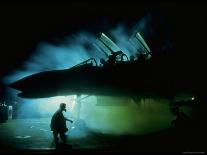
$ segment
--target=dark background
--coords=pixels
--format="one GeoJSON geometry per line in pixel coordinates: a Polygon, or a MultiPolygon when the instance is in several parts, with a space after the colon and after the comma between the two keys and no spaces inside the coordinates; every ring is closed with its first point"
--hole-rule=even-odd
{"type": "MultiPolygon", "coordinates": [[[[171,30],[172,40],[177,57],[185,59],[187,56],[194,66],[192,73],[196,70],[195,74],[199,77],[204,78],[206,62],[206,43],[207,11],[206,13],[207,4],[203,2],[134,2],[128,1],[130,2],[28,2],[0,2],[0,51],[1,55],[0,66],[0,80],[12,71],[21,67],[22,62],[29,58],[30,55],[34,50],[37,44],[41,41],[49,41],[55,43],[59,40],[63,39],[65,35],[71,34],[83,30],[91,31],[95,33],[102,31],[120,22],[126,23],[129,27],[139,20],[148,12],[154,12],[162,14],[171,30]]],[[[0,98],[4,98],[5,94],[5,86],[1,80],[0,85],[0,98]]],[[[184,60],[183,63],[187,63],[184,60]]]]}

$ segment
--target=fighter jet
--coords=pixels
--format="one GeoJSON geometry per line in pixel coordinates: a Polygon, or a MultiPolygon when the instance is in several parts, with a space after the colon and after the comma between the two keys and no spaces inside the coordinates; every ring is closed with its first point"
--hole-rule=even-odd
{"type": "Polygon", "coordinates": [[[150,95],[167,95],[185,91],[190,91],[188,82],[182,78],[171,78],[172,74],[173,59],[166,56],[165,59],[152,54],[152,52],[144,39],[139,32],[135,32],[132,39],[136,40],[138,46],[142,49],[139,53],[141,56],[134,60],[129,60],[126,54],[108,37],[102,32],[97,39],[100,50],[104,51],[108,59],[102,59],[100,66],[93,57],[68,69],[60,70],[54,70],[37,73],[19,80],[11,84],[10,87],[20,91],[17,96],[24,98],[41,98],[57,96],[76,95],[96,95],[119,96],[134,96],[147,94],[150,95]],[[167,66],[169,70],[165,70],[167,66]]]}

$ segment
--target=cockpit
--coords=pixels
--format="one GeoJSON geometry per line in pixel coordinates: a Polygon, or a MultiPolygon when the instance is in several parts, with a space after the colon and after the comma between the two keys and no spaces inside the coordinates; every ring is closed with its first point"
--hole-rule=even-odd
{"type": "Polygon", "coordinates": [[[97,61],[93,58],[91,58],[78,64],[72,67],[73,68],[79,67],[82,66],[98,66],[97,61]]]}

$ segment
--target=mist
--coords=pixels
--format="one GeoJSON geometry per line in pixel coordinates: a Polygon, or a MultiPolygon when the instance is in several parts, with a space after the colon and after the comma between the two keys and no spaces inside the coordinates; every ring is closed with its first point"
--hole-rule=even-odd
{"type": "Polygon", "coordinates": [[[95,130],[104,133],[121,135],[119,134],[146,134],[158,131],[164,129],[169,128],[173,116],[170,111],[169,105],[167,100],[161,99],[154,99],[150,98],[146,99],[142,99],[140,102],[136,103],[133,99],[124,97],[115,97],[101,96],[95,97],[96,96],[89,98],[83,103],[81,111],[81,118],[85,120],[87,125],[91,128],[95,130]]]}
{"type": "MultiPolygon", "coordinates": [[[[102,133],[111,134],[116,134],[120,135],[125,134],[147,134],[171,127],[170,123],[173,118],[169,106],[169,101],[163,99],[143,98],[140,102],[136,102],[131,98],[103,96],[91,96],[83,100],[80,109],[80,117],[77,113],[76,96],[62,96],[40,99],[24,99],[16,97],[18,92],[8,87],[8,98],[12,98],[20,104],[19,114],[19,118],[39,118],[46,117],[50,118],[55,111],[59,108],[59,104],[62,102],[67,103],[68,111],[64,114],[68,117],[74,120],[74,125],[78,117],[85,122],[86,130],[80,130],[77,134],[81,135],[89,130],[102,133]]],[[[94,45],[96,42],[96,37],[92,32],[80,31],[70,36],[66,36],[56,44],[43,41],[39,43],[33,53],[28,60],[25,61],[21,69],[14,70],[11,74],[4,78],[4,83],[8,85],[24,77],[43,71],[65,69],[69,68],[90,58],[95,58],[99,65],[99,60],[106,57],[103,52],[99,51],[94,45]]],[[[130,42],[130,38],[134,32],[139,31],[146,40],[154,35],[155,35],[156,29],[151,24],[155,17],[151,14],[148,14],[130,28],[126,24],[120,23],[106,32],[109,36],[129,58],[130,55],[136,55],[138,51],[130,42]]],[[[158,20],[156,25],[163,24],[163,20],[158,20]]],[[[69,128],[73,128],[73,124],[68,124],[69,128]]],[[[167,37],[163,36],[163,41],[167,37]]],[[[74,127],[76,130],[78,127],[74,127]]]]}

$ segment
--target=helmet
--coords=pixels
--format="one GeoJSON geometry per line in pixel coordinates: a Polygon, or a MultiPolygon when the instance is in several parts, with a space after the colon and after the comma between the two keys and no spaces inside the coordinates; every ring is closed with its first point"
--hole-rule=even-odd
{"type": "Polygon", "coordinates": [[[62,110],[66,110],[66,104],[64,103],[60,103],[60,109],[62,110]]]}

